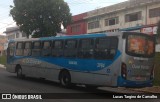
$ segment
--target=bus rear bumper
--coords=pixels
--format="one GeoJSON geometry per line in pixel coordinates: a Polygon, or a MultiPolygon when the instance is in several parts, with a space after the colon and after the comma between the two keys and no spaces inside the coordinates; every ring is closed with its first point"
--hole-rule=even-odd
{"type": "Polygon", "coordinates": [[[126,80],[121,77],[118,77],[117,86],[120,87],[152,87],[153,85],[153,80],[145,81],[140,82],[136,81],[132,81],[126,80]]]}

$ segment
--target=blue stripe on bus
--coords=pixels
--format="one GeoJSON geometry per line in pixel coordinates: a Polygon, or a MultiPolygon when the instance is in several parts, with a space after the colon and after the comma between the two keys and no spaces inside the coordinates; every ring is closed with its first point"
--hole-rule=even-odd
{"type": "Polygon", "coordinates": [[[119,58],[118,57],[122,54],[121,53],[120,51],[117,51],[115,58],[112,60],[101,60],[91,59],[87,59],[71,58],[66,58],[60,57],[62,58],[52,57],[30,57],[32,56],[28,57],[21,57],[15,56],[17,57],[12,59],[15,60],[15,58],[17,62],[19,60],[17,59],[22,59],[31,58],[36,59],[40,61],[42,61],[42,63],[46,63],[45,62],[59,66],[63,68],[70,69],[70,70],[83,71],[96,71],[101,70],[108,67],[109,66],[113,63],[114,63],[115,60],[119,58]]]}
{"type": "Polygon", "coordinates": [[[71,59],[66,58],[68,59],[62,58],[48,58],[50,59],[46,58],[42,58],[40,59],[49,63],[53,63],[54,64],[62,67],[65,68],[72,70],[85,71],[95,71],[102,70],[102,69],[107,67],[111,65],[121,54],[120,51],[118,51],[114,59],[115,60],[103,60],[87,59],[77,59],[69,58],[71,59]],[[98,67],[97,63],[102,64],[106,65],[103,67],[98,67]],[[70,61],[70,65],[69,63],[70,61]]]}

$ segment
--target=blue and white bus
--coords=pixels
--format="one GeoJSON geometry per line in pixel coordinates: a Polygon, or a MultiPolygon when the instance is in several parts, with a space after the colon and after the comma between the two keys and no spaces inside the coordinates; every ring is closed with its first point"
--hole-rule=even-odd
{"type": "Polygon", "coordinates": [[[59,82],[64,86],[68,87],[74,84],[80,84],[92,87],[104,86],[119,87],[141,87],[152,86],[153,79],[155,47],[155,39],[151,36],[142,33],[128,32],[118,32],[114,33],[108,33],[90,34],[78,35],[74,36],[52,37],[25,39],[27,40],[10,40],[7,53],[7,66],[6,70],[10,72],[17,73],[17,77],[30,76],[28,77],[44,78],[48,80],[59,82]]]}

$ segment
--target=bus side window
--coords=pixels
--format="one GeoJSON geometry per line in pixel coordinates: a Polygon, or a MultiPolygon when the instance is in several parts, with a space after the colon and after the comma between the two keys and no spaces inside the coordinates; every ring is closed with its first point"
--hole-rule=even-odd
{"type": "Polygon", "coordinates": [[[24,54],[22,55],[26,56],[30,56],[31,54],[31,42],[25,42],[24,45],[24,54]]]}
{"type": "Polygon", "coordinates": [[[24,46],[23,48],[23,42],[17,42],[16,49],[16,56],[22,56],[23,54],[23,50],[24,46]]]}
{"type": "Polygon", "coordinates": [[[33,42],[32,55],[33,56],[40,56],[41,54],[41,42],[37,41],[33,42]]]}
{"type": "Polygon", "coordinates": [[[51,41],[45,41],[44,43],[43,41],[42,48],[42,56],[50,56],[51,54],[51,41]]]}
{"type": "Polygon", "coordinates": [[[63,55],[63,40],[56,40],[58,41],[53,41],[52,46],[52,56],[55,57],[62,57],[63,55]]]}
{"type": "Polygon", "coordinates": [[[118,38],[117,37],[113,37],[109,40],[111,41],[110,48],[110,56],[112,60],[116,54],[118,47],[118,38]]]}
{"type": "Polygon", "coordinates": [[[94,52],[94,40],[92,39],[80,39],[79,44],[78,53],[78,57],[81,58],[93,58],[94,52]]]}
{"type": "Polygon", "coordinates": [[[67,57],[76,57],[77,53],[77,40],[67,40],[65,41],[64,50],[64,56],[67,57]]]}
{"type": "Polygon", "coordinates": [[[10,56],[14,56],[15,44],[16,43],[12,42],[10,44],[9,42],[7,54],[10,56]]]}
{"type": "Polygon", "coordinates": [[[118,41],[118,39],[114,37],[107,37],[105,38],[98,38],[96,39],[95,54],[95,58],[98,59],[113,59],[116,53],[118,41]]]}

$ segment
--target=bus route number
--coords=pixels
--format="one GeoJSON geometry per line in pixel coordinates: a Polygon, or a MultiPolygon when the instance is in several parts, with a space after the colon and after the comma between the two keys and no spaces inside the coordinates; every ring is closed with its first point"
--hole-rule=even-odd
{"type": "Polygon", "coordinates": [[[97,63],[97,67],[100,68],[105,68],[105,64],[103,63],[97,63]]]}

